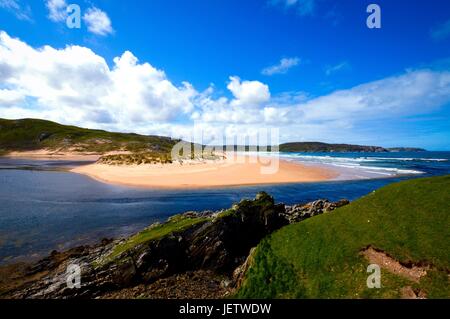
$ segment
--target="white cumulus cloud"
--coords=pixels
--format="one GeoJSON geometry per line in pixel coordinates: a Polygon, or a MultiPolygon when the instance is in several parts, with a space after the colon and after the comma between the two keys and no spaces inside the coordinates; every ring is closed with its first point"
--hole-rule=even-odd
{"type": "Polygon", "coordinates": [[[113,33],[112,23],[108,15],[103,11],[95,7],[91,7],[93,8],[89,8],[83,16],[83,19],[87,25],[88,30],[92,33],[103,36],[113,33]]]}
{"type": "Polygon", "coordinates": [[[234,106],[251,106],[258,105],[262,103],[267,102],[270,98],[270,93],[268,85],[262,83],[258,81],[242,81],[239,77],[235,76],[231,76],[230,81],[227,87],[232,93],[235,98],[231,103],[234,106]]]}
{"type": "Polygon", "coordinates": [[[28,112],[33,117],[38,111],[49,119],[61,122],[92,126],[106,124],[110,127],[119,128],[134,127],[133,123],[151,124],[156,121],[168,121],[193,109],[191,98],[197,93],[188,82],[178,87],[168,80],[164,72],[147,63],[140,63],[132,53],[127,51],[115,59],[111,69],[104,59],[87,48],[78,46],[68,46],[63,49],[55,49],[49,46],[36,49],[17,39],[12,38],[4,32],[0,32],[0,81],[7,91],[1,91],[0,100],[0,116],[12,116],[9,107],[16,96],[16,107],[22,108],[22,116],[28,112]],[[26,96],[28,101],[20,103],[19,96],[26,96]]]}
{"type": "MultiPolygon", "coordinates": [[[[111,20],[106,12],[94,6],[87,9],[82,16],[83,20],[86,25],[88,31],[96,35],[102,36],[106,36],[114,32],[111,20]]],[[[49,12],[48,17],[51,20],[55,22],[65,22],[68,16],[67,9],[69,4],[64,0],[45,0],[46,6],[49,12]]],[[[12,1],[10,0],[2,0],[5,1],[12,1]]]]}
{"type": "MultiPolygon", "coordinates": [[[[120,131],[188,137],[195,122],[204,130],[205,136],[236,133],[253,134],[261,127],[280,128],[281,140],[319,140],[331,142],[366,143],[378,142],[379,131],[370,135],[367,131],[377,129],[372,124],[377,121],[383,123],[400,121],[409,117],[437,112],[450,104],[450,70],[425,68],[409,70],[397,75],[336,91],[326,95],[314,97],[304,92],[289,92],[272,94],[268,85],[256,80],[243,80],[236,76],[231,76],[227,85],[231,98],[215,92],[214,85],[201,92],[196,90],[189,82],[173,83],[164,72],[147,62],[141,61],[131,52],[127,51],[113,59],[110,63],[87,47],[72,45],[59,49],[48,46],[35,48],[20,40],[0,31],[0,117],[13,119],[26,117],[41,118],[74,125],[120,131]]],[[[410,136],[416,136],[414,132],[409,132],[410,136]]]]}
{"type": "Polygon", "coordinates": [[[55,22],[61,22],[66,20],[67,14],[66,10],[68,5],[67,4],[65,0],[46,0],[46,7],[48,8],[49,14],[48,16],[50,20],[54,21],[55,22]]]}

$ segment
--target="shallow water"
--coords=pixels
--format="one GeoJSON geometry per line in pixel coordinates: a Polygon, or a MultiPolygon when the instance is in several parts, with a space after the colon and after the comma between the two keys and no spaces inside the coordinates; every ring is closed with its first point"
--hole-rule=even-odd
{"type": "MultiPolygon", "coordinates": [[[[364,162],[364,166],[383,167],[419,171],[423,173],[396,177],[381,175],[376,179],[265,186],[235,187],[195,190],[170,190],[142,189],[104,184],[85,176],[63,171],[58,168],[77,166],[79,162],[20,160],[0,158],[0,264],[36,258],[46,255],[53,249],[61,250],[79,245],[96,243],[105,237],[117,237],[130,235],[156,221],[161,221],[172,215],[191,210],[217,210],[226,208],[243,198],[252,198],[260,191],[266,191],[274,196],[277,202],[283,202],[287,204],[301,203],[323,198],[334,200],[345,198],[353,200],[389,183],[403,179],[426,176],[450,174],[450,152],[425,152],[427,153],[349,154],[332,154],[331,159],[325,156],[326,161],[350,161],[344,158],[354,159],[375,156],[379,159],[364,162]],[[442,159],[437,161],[429,159],[442,159]]],[[[284,154],[293,160],[321,162],[326,165],[334,165],[324,162],[323,154],[284,154]],[[299,157],[318,155],[310,160],[299,157]]]]}

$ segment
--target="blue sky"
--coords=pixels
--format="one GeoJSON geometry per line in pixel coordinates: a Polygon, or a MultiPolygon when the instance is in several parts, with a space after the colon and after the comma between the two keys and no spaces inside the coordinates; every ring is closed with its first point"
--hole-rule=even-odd
{"type": "Polygon", "coordinates": [[[0,29],[3,33],[0,46],[0,117],[41,117],[65,123],[108,129],[177,136],[188,138],[194,124],[212,136],[224,132],[228,135],[245,132],[250,135],[259,127],[280,127],[281,141],[312,140],[396,146],[417,146],[432,149],[450,149],[450,2],[445,0],[425,1],[380,0],[360,1],[303,0],[193,1],[168,0],[132,1],[93,0],[85,1],[44,0],[40,1],[0,0],[0,29]],[[74,3],[80,5],[82,17],[81,29],[69,29],[65,24],[65,6],[74,3]],[[369,3],[377,3],[381,8],[382,29],[368,29],[366,8],[369,3]]]}

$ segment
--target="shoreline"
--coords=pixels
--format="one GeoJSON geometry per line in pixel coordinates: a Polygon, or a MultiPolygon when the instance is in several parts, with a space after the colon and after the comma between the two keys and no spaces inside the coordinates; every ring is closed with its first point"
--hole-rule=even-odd
{"type": "Polygon", "coordinates": [[[246,154],[239,152],[222,152],[223,159],[184,160],[181,162],[175,161],[169,164],[105,164],[96,162],[101,156],[108,155],[129,154],[129,152],[118,151],[101,154],[92,152],[52,151],[43,149],[34,151],[12,152],[2,156],[2,158],[77,162],[76,166],[60,168],[66,172],[80,174],[102,183],[137,188],[170,189],[194,189],[217,188],[239,187],[265,185],[286,185],[300,183],[312,183],[334,181],[344,181],[392,178],[409,175],[405,173],[390,174],[374,172],[368,172],[345,167],[337,167],[329,164],[293,161],[286,158],[264,154],[246,154]],[[263,170],[268,168],[274,161],[278,161],[278,169],[275,173],[263,174],[263,170]]]}
{"type": "Polygon", "coordinates": [[[15,159],[45,160],[77,161],[95,162],[99,160],[101,156],[124,154],[130,154],[126,151],[113,151],[105,153],[87,152],[63,151],[55,151],[44,149],[40,150],[30,151],[15,151],[7,153],[0,157],[15,159]]]}
{"type": "Polygon", "coordinates": [[[275,172],[268,174],[263,173],[267,166],[262,159],[250,156],[238,156],[234,155],[224,160],[166,164],[122,165],[93,164],[79,166],[68,171],[87,176],[101,182],[111,184],[136,187],[171,189],[193,189],[261,185],[269,185],[326,181],[335,179],[340,175],[339,171],[318,166],[304,165],[283,160],[278,160],[278,168],[275,172]]]}
{"type": "Polygon", "coordinates": [[[5,158],[16,159],[44,160],[55,160],[76,161],[96,162],[102,155],[97,153],[87,153],[65,152],[60,153],[56,151],[39,150],[37,151],[20,151],[10,152],[1,156],[5,158]]]}

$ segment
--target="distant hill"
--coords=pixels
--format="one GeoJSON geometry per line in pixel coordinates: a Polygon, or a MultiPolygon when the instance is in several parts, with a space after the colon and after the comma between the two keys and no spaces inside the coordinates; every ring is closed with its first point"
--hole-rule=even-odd
{"type": "Polygon", "coordinates": [[[389,150],[385,148],[377,146],[366,146],[346,144],[330,144],[318,142],[295,142],[293,143],[286,143],[280,145],[280,151],[287,152],[388,152],[389,150]]]}
{"type": "MultiPolygon", "coordinates": [[[[168,137],[149,135],[142,135],[131,133],[117,133],[100,130],[87,129],[74,126],[68,126],[45,120],[35,119],[28,119],[12,120],[0,119],[0,154],[15,151],[30,151],[44,149],[59,151],[86,152],[106,153],[113,151],[127,151],[135,153],[150,152],[152,156],[156,154],[168,155],[174,145],[181,141],[168,137]]],[[[389,149],[377,146],[367,146],[344,144],[330,144],[318,142],[293,142],[279,145],[279,150],[283,152],[387,152],[410,151],[424,151],[423,149],[398,147],[389,149]]],[[[270,151],[272,147],[262,148],[255,146],[244,146],[240,147],[235,145],[231,149],[250,151],[255,150],[270,151]]],[[[218,146],[221,148],[226,146],[218,146]]]]}
{"type": "Polygon", "coordinates": [[[62,125],[54,122],[36,119],[30,119],[12,120],[0,119],[0,151],[6,152],[13,151],[29,151],[42,149],[46,149],[62,151],[87,152],[94,152],[103,153],[120,150],[134,152],[144,152],[149,151],[165,153],[170,152],[171,148],[180,141],[168,137],[154,136],[147,136],[129,133],[116,133],[99,130],[86,129],[73,126],[62,125]]]}
{"type": "Polygon", "coordinates": [[[330,144],[318,142],[294,142],[292,143],[286,143],[279,146],[280,151],[285,152],[400,152],[404,151],[411,152],[425,151],[424,149],[418,148],[409,148],[403,147],[389,148],[385,148],[377,146],[365,146],[361,145],[341,144],[330,144]]]}

